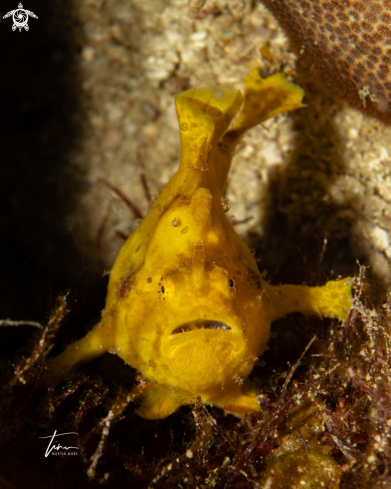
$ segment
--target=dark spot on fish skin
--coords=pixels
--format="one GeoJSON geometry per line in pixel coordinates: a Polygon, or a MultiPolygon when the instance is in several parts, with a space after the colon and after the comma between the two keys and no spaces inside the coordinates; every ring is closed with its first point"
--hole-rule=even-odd
{"type": "Polygon", "coordinates": [[[187,258],[183,257],[184,258],[181,258],[179,263],[179,267],[186,268],[190,266],[190,262],[187,258]]]}
{"type": "Polygon", "coordinates": [[[200,243],[196,243],[194,246],[194,250],[196,253],[202,251],[204,248],[204,246],[202,242],[200,243]]]}
{"type": "Polygon", "coordinates": [[[260,278],[258,274],[251,269],[247,267],[248,275],[249,273],[249,278],[250,282],[255,283],[258,289],[261,290],[262,290],[262,283],[260,278]]]}
{"type": "Polygon", "coordinates": [[[132,291],[134,285],[136,285],[136,281],[134,276],[132,275],[134,274],[130,274],[122,278],[121,282],[118,286],[117,295],[119,298],[123,298],[127,295],[132,291]]]}

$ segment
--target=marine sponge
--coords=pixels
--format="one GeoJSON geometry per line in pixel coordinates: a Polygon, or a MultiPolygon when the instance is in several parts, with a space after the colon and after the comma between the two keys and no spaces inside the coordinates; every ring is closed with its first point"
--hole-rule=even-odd
{"type": "Polygon", "coordinates": [[[347,0],[342,2],[337,0],[262,0],[265,6],[272,11],[289,37],[293,50],[297,53],[302,64],[314,74],[321,84],[331,90],[335,95],[366,114],[375,116],[387,123],[391,123],[391,75],[390,71],[391,61],[391,0],[347,0]]]}

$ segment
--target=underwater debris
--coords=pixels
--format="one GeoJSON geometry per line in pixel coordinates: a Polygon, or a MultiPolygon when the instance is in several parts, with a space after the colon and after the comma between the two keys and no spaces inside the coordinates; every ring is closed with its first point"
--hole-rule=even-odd
{"type": "Polygon", "coordinates": [[[25,384],[26,382],[25,376],[32,368],[35,364],[39,362],[43,369],[46,366],[44,362],[53,347],[52,341],[62,322],[67,312],[66,309],[66,297],[58,297],[57,305],[53,311],[47,324],[44,329],[40,323],[29,321],[11,321],[7,320],[1,321],[2,325],[11,325],[16,326],[24,324],[32,325],[43,330],[42,335],[33,352],[29,358],[17,365],[14,372],[15,374],[9,385],[10,388],[18,382],[25,384]]]}
{"type": "Polygon", "coordinates": [[[145,383],[140,379],[139,385],[129,393],[122,392],[118,395],[106,417],[98,423],[99,428],[103,427],[100,440],[96,449],[92,456],[90,457],[91,463],[87,471],[87,474],[89,478],[95,477],[97,465],[100,457],[102,456],[105,443],[109,434],[110,427],[114,421],[118,419],[128,405],[138,397],[146,390],[150,388],[153,383],[145,383]]]}
{"type": "Polygon", "coordinates": [[[322,487],[326,487],[330,489],[338,489],[341,476],[341,469],[334,459],[322,453],[310,449],[305,451],[294,451],[280,456],[273,460],[268,466],[262,482],[264,487],[268,489],[292,489],[295,487],[305,487],[311,489],[316,489],[322,487]]]}

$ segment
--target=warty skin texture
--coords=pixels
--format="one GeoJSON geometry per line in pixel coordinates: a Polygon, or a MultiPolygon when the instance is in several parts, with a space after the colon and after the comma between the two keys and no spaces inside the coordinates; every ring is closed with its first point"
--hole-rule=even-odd
{"type": "Polygon", "coordinates": [[[345,318],[350,308],[350,281],[328,282],[323,288],[287,285],[271,286],[262,278],[253,255],[226,218],[222,198],[234,150],[242,135],[253,126],[278,113],[301,107],[303,91],[279,74],[263,79],[255,69],[244,79],[245,97],[238,91],[223,87],[193,89],[178,95],[176,101],[181,141],[181,157],[179,169],[162,191],[144,220],[122,247],[111,272],[105,308],[101,320],[90,333],[70,346],[51,363],[53,379],[58,381],[79,364],[89,361],[107,351],[117,354],[128,364],[140,371],[146,379],[156,381],[144,398],[138,413],[148,419],[165,418],[183,404],[192,404],[199,395],[204,403],[219,406],[237,415],[259,410],[255,389],[248,377],[258,356],[263,352],[269,339],[271,322],[292,312],[345,318]],[[233,126],[230,121],[238,114],[233,126]]]}

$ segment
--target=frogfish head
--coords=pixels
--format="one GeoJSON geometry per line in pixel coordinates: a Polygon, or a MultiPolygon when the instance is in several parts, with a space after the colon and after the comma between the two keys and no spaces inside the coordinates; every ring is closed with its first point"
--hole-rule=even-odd
{"type": "Polygon", "coordinates": [[[172,206],[159,221],[149,244],[144,263],[134,274],[132,291],[124,299],[128,306],[119,309],[122,336],[126,336],[129,354],[124,360],[143,372],[146,377],[168,386],[176,386],[184,391],[195,390],[201,395],[207,396],[238,378],[245,378],[251,370],[258,353],[266,345],[269,335],[270,323],[262,296],[262,281],[251,253],[231,227],[225,218],[217,219],[218,213],[212,211],[212,202],[210,194],[206,189],[198,189],[198,196],[193,196],[190,203],[179,202],[177,206],[172,206]],[[259,329],[263,322],[264,334],[260,334],[259,329]],[[198,204],[198,213],[190,207],[198,204]]]}

